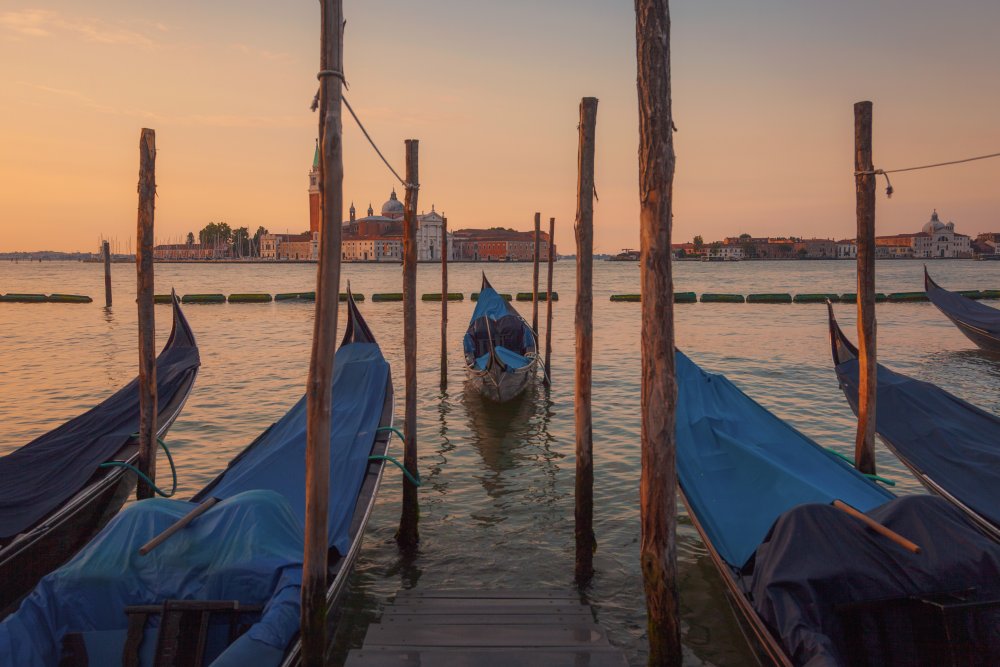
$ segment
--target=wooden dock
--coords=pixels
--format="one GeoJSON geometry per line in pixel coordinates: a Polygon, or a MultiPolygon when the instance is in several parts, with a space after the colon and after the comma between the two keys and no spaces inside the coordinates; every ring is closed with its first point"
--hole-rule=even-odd
{"type": "Polygon", "coordinates": [[[531,667],[627,667],[626,654],[610,644],[604,630],[595,622],[590,606],[581,603],[578,594],[549,591],[410,590],[398,592],[392,605],[386,608],[380,622],[369,627],[363,647],[350,651],[345,667],[506,667],[512,665],[531,667]]]}

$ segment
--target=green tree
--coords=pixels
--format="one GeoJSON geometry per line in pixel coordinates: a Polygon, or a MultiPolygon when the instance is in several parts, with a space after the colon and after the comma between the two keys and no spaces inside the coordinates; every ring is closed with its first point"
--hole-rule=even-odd
{"type": "Polygon", "coordinates": [[[695,250],[700,252],[704,246],[704,242],[702,236],[699,235],[694,237],[693,241],[693,245],[695,250]]]}
{"type": "Polygon", "coordinates": [[[233,231],[231,241],[233,249],[233,254],[239,257],[245,256],[249,254],[249,248],[248,248],[250,236],[249,229],[245,227],[240,227],[233,231]]]}
{"type": "Polygon", "coordinates": [[[187,245],[193,245],[195,241],[195,237],[193,232],[189,232],[187,235],[186,242],[187,245]]]}
{"type": "Polygon", "coordinates": [[[261,237],[269,233],[267,229],[260,225],[253,236],[253,247],[252,252],[254,256],[260,256],[260,247],[261,237]]]}
{"type": "Polygon", "coordinates": [[[747,233],[744,233],[739,235],[739,240],[744,242],[748,242],[752,240],[752,239],[751,235],[747,233]]]}

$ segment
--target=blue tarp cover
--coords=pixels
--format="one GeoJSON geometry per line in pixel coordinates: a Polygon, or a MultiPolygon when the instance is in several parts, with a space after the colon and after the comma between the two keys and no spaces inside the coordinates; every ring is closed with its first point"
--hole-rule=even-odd
{"type": "Polygon", "coordinates": [[[838,498],[865,512],[894,497],[755,402],[723,376],[706,373],[678,350],[676,357],[678,396],[676,423],[678,476],[690,510],[695,515],[723,559],[733,567],[742,567],[753,554],[779,516],[793,507],[806,503],[829,503],[838,498]]]}
{"type": "Polygon", "coordinates": [[[512,369],[522,368],[532,362],[523,355],[535,351],[535,340],[530,328],[511,305],[491,287],[484,287],[479,295],[469,327],[463,339],[463,346],[468,363],[477,370],[485,370],[488,366],[489,358],[489,340],[492,340],[496,356],[506,365],[512,369]],[[489,332],[485,321],[489,320],[489,332]]]}
{"type": "Polygon", "coordinates": [[[930,282],[926,287],[926,293],[930,301],[949,317],[981,330],[1000,340],[1000,311],[987,305],[944,289],[930,282]]]}
{"type": "MultiPolygon", "coordinates": [[[[134,379],[102,403],[0,459],[0,540],[12,537],[22,532],[57,508],[78,492],[97,470],[98,465],[113,458],[139,428],[138,379],[134,379]]],[[[200,363],[198,350],[179,310],[175,315],[174,336],[178,337],[165,347],[156,360],[158,405],[167,406],[196,371],[200,363]]]]}
{"type": "MultiPolygon", "coordinates": [[[[1000,527],[1000,419],[932,384],[914,379],[879,365],[877,369],[877,391],[876,430],[904,461],[932,480],[968,507],[995,525],[1000,527]]],[[[837,365],[836,373],[850,405],[857,413],[859,361],[852,359],[837,365]]]]}
{"type": "MultiPolygon", "coordinates": [[[[259,622],[229,648],[214,665],[275,665],[298,628],[304,504],[305,402],[304,398],[228,467],[220,479],[197,496],[224,499],[145,557],[137,555],[138,548],[190,510],[194,503],[156,499],[138,502],[119,515],[82,551],[66,565],[44,578],[16,612],[0,624],[0,665],[57,665],[61,638],[67,633],[82,632],[89,648],[110,644],[109,654],[120,656],[127,626],[125,605],[162,603],[166,599],[231,599],[267,605],[259,622]]],[[[384,404],[389,369],[376,343],[352,343],[341,347],[336,356],[331,440],[330,545],[346,554],[349,527],[384,404]]]]}

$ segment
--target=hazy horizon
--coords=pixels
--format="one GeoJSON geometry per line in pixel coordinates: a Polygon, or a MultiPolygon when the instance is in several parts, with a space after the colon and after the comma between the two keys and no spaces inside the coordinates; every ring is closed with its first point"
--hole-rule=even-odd
{"type": "MultiPolygon", "coordinates": [[[[318,84],[319,3],[274,4],[260,0],[156,4],[106,0],[86,4],[44,1],[7,4],[0,14],[0,136],[0,251],[94,251],[99,237],[134,238],[139,129],[150,126],[158,132],[156,237],[161,242],[180,239],[211,221],[294,233],[308,228],[307,180],[319,118],[308,109],[318,84]]],[[[672,71],[677,171],[674,186],[674,242],[740,235],[854,237],[853,102],[873,100],[875,166],[893,169],[1000,151],[1000,126],[997,122],[1000,4],[983,0],[964,0],[945,6],[924,0],[879,2],[723,3],[672,3],[672,71]]],[[[402,169],[404,138],[420,139],[420,210],[444,212],[451,228],[496,226],[531,229],[534,211],[557,218],[556,244],[563,255],[576,252],[572,226],[575,209],[578,103],[586,95],[598,97],[595,252],[638,247],[637,127],[633,6],[592,0],[506,3],[372,0],[345,4],[347,97],[394,167],[402,169]]],[[[918,231],[934,208],[962,234],[998,230],[1000,159],[892,176],[895,195],[887,201],[881,176],[876,216],[879,235],[918,231]]],[[[396,184],[345,111],[345,206],[379,208],[396,184]]]]}

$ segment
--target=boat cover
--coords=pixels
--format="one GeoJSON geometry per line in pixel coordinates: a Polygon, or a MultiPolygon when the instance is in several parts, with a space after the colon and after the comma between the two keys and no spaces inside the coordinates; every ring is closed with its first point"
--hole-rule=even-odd
{"type": "Polygon", "coordinates": [[[943,289],[927,277],[925,284],[925,289],[928,299],[948,317],[980,330],[1000,342],[1000,311],[987,305],[953,292],[943,289]]]}
{"type": "MultiPolygon", "coordinates": [[[[1000,419],[930,383],[917,380],[877,365],[876,430],[904,461],[992,524],[1000,527],[1000,419]]],[[[856,414],[858,401],[859,361],[855,358],[840,363],[836,368],[838,378],[850,405],[856,414]]]]}
{"type": "MultiPolygon", "coordinates": [[[[138,382],[136,378],[102,403],[0,459],[0,540],[8,539],[22,532],[71,498],[87,483],[101,463],[112,459],[139,429],[138,382]]],[[[182,314],[176,309],[173,335],[156,360],[156,381],[159,406],[168,406],[196,371],[200,362],[198,349],[182,314]]]]}
{"type": "Polygon", "coordinates": [[[829,503],[838,498],[865,512],[890,500],[893,496],[755,402],[723,376],[703,371],[679,350],[676,355],[678,394],[676,421],[678,478],[690,508],[723,560],[735,568],[741,568],[752,555],[778,517],[793,507],[806,503],[829,503]]]}
{"type": "Polygon", "coordinates": [[[921,630],[921,615],[935,617],[935,608],[920,604],[919,599],[942,598],[934,594],[965,592],[966,601],[997,601],[1000,582],[1000,546],[973,527],[961,511],[939,497],[922,495],[899,498],[867,512],[870,517],[917,544],[922,550],[916,555],[866,528],[860,521],[827,504],[805,504],[782,514],[757,551],[750,593],[753,604],[796,665],[818,666],[861,664],[900,665],[953,664],[995,665],[1000,654],[1000,606],[981,608],[965,615],[951,613],[950,641],[973,652],[975,661],[951,663],[925,654],[934,635],[926,630],[941,631],[940,619],[921,630]],[[860,633],[845,629],[846,618],[839,605],[879,601],[869,609],[860,633]],[[851,638],[859,640],[866,662],[851,654],[851,638]],[[956,638],[970,636],[968,643],[956,638]]]}
{"type": "MultiPolygon", "coordinates": [[[[242,603],[267,605],[259,621],[211,664],[216,665],[277,665],[298,628],[304,516],[305,398],[236,458],[218,479],[189,502],[154,499],[137,502],[115,518],[75,558],[42,580],[16,612],[0,623],[0,664],[29,667],[58,664],[62,638],[68,633],[82,633],[92,664],[114,664],[120,662],[127,631],[126,605],[159,604],[168,599],[238,600],[242,603]],[[193,508],[196,501],[209,496],[223,500],[146,556],[138,556],[138,548],[193,508]]],[[[342,346],[336,356],[331,432],[329,545],[344,555],[349,547],[349,528],[384,405],[389,369],[376,343],[354,343],[342,346]]],[[[152,652],[155,642],[149,629],[142,646],[152,652]]],[[[221,651],[226,641],[220,636],[215,652],[221,651]]],[[[144,654],[144,665],[152,664],[150,654],[144,654]]]]}

